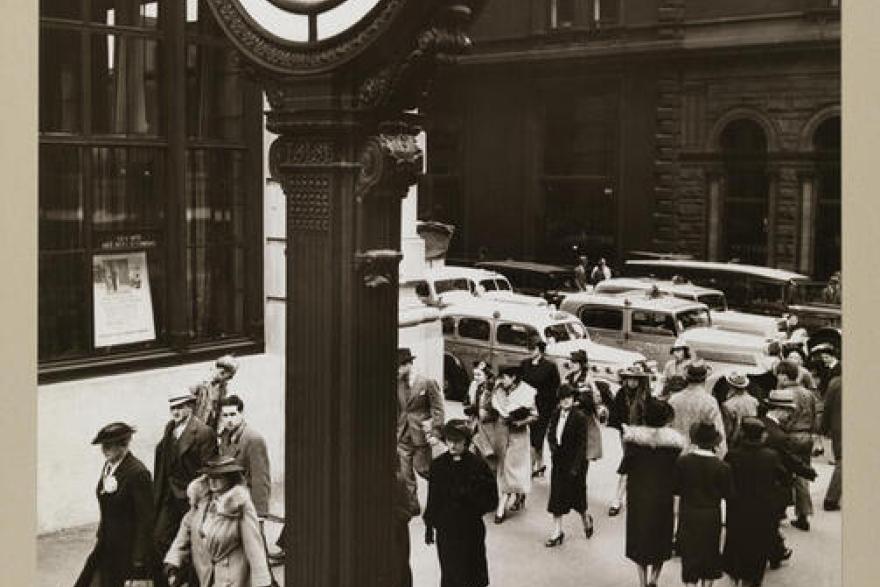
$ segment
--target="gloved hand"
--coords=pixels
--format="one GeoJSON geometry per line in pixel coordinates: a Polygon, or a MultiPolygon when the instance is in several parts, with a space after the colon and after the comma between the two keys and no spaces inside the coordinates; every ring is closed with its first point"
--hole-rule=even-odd
{"type": "Polygon", "coordinates": [[[430,545],[434,544],[435,539],[434,538],[434,531],[432,527],[426,525],[425,531],[425,535],[424,539],[426,545],[430,545]]]}

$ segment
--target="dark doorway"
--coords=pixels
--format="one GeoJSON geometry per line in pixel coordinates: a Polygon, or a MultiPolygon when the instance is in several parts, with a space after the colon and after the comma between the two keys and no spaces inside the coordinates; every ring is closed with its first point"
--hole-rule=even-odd
{"type": "Polygon", "coordinates": [[[726,175],[725,205],[721,221],[722,227],[724,259],[766,266],[768,259],[768,211],[769,181],[767,175],[767,141],[763,129],[754,121],[743,119],[734,121],[727,125],[721,135],[721,146],[726,175]]]}
{"type": "Polygon", "coordinates": [[[589,94],[573,91],[569,88],[555,92],[546,105],[542,186],[545,193],[543,258],[548,261],[568,263],[574,261],[574,247],[595,261],[600,257],[616,259],[617,207],[616,191],[618,162],[618,95],[616,91],[596,91],[595,86],[589,94]]]}
{"type": "Polygon", "coordinates": [[[813,139],[817,160],[817,204],[814,241],[814,277],[824,281],[834,272],[839,270],[841,265],[841,149],[841,129],[839,116],[824,121],[816,130],[813,139]]]}

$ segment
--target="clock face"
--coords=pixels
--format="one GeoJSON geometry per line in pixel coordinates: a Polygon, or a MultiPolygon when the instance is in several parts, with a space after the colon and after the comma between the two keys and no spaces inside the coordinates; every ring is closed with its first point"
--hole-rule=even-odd
{"type": "Polygon", "coordinates": [[[237,0],[248,16],[262,28],[282,40],[298,43],[315,43],[327,40],[352,28],[365,18],[382,0],[237,0]]]}

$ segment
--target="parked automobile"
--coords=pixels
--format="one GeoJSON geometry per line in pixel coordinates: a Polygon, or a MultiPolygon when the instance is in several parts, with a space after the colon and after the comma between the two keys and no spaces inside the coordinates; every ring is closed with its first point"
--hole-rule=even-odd
{"type": "Polygon", "coordinates": [[[547,301],[540,297],[515,293],[511,284],[504,275],[484,269],[448,265],[427,270],[424,279],[411,281],[419,298],[428,305],[440,307],[475,297],[533,306],[548,306],[547,301]]]}
{"type": "Polygon", "coordinates": [[[712,326],[712,320],[708,307],[704,304],[670,296],[633,291],[614,295],[584,293],[568,296],[563,302],[561,309],[576,315],[587,328],[595,341],[640,353],[661,365],[670,359],[670,348],[677,340],[688,344],[694,357],[702,358],[715,368],[738,368],[755,372],[762,372],[768,359],[767,347],[774,339],[753,334],[725,331],[712,326]]]}
{"type": "Polygon", "coordinates": [[[839,327],[841,323],[841,309],[839,304],[831,304],[823,302],[820,295],[822,287],[800,273],[752,265],[688,260],[641,260],[626,260],[624,271],[627,276],[653,277],[660,279],[671,279],[675,276],[680,276],[698,285],[718,289],[725,292],[729,307],[743,311],[776,316],[791,314],[798,316],[799,323],[810,332],[825,326],[839,327]]]}
{"type": "Polygon", "coordinates": [[[684,280],[661,280],[649,278],[630,278],[624,277],[605,280],[597,284],[594,291],[598,294],[617,294],[630,291],[648,292],[655,288],[662,293],[682,299],[703,303],[709,308],[713,325],[723,330],[753,334],[781,340],[785,339],[786,323],[785,318],[742,312],[729,309],[725,294],[720,290],[698,286],[684,280]]]}
{"type": "Polygon", "coordinates": [[[475,361],[485,361],[496,371],[501,366],[518,364],[530,355],[526,345],[530,339],[536,338],[546,343],[546,357],[555,363],[562,378],[571,371],[570,354],[576,350],[585,350],[597,380],[610,387],[619,384],[619,370],[640,364],[656,382],[656,363],[649,362],[643,354],[625,350],[593,341],[584,325],[573,315],[559,310],[471,298],[468,302],[454,304],[441,309],[442,325],[445,346],[444,367],[444,391],[450,399],[461,399],[466,391],[475,361]]]}
{"type": "Polygon", "coordinates": [[[505,260],[501,261],[482,261],[475,264],[476,267],[494,271],[503,275],[508,278],[516,292],[541,297],[558,308],[565,295],[580,291],[577,286],[573,269],[562,266],[524,261],[505,260]]]}

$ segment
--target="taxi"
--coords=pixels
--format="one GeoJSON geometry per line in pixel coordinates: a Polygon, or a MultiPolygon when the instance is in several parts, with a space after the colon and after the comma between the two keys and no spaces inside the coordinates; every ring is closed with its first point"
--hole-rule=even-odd
{"type": "Polygon", "coordinates": [[[623,277],[607,279],[596,285],[594,293],[609,294],[616,294],[632,291],[650,292],[655,286],[659,292],[683,299],[705,304],[709,309],[713,325],[723,330],[752,334],[783,341],[786,335],[786,318],[743,312],[729,309],[725,294],[721,290],[695,285],[685,280],[674,279],[670,280],[661,280],[649,278],[623,277]]]}
{"type": "Polygon", "coordinates": [[[581,321],[571,314],[545,307],[535,307],[474,298],[466,303],[456,303],[440,309],[445,350],[444,359],[444,389],[450,399],[460,399],[467,388],[475,361],[486,361],[496,373],[500,366],[515,365],[530,356],[527,346],[529,340],[537,339],[546,343],[545,357],[557,366],[561,379],[574,369],[569,357],[573,351],[582,350],[588,354],[590,367],[597,379],[610,385],[619,383],[619,371],[639,364],[656,382],[657,364],[651,362],[642,354],[599,343],[593,340],[581,321]]]}
{"type": "Polygon", "coordinates": [[[577,316],[586,327],[595,341],[601,343],[640,353],[661,365],[670,359],[670,348],[677,342],[690,346],[692,356],[702,358],[717,370],[735,367],[750,373],[763,372],[768,361],[768,345],[776,339],[758,334],[726,331],[713,326],[710,310],[705,304],[653,292],[632,291],[613,295],[589,293],[570,295],[563,301],[561,309],[577,316]]]}
{"type": "Polygon", "coordinates": [[[447,265],[429,269],[424,274],[424,278],[408,282],[415,288],[417,296],[425,303],[432,306],[441,307],[454,303],[465,302],[474,297],[517,304],[541,307],[548,307],[548,302],[541,297],[516,293],[508,279],[502,274],[484,269],[447,265]]]}

